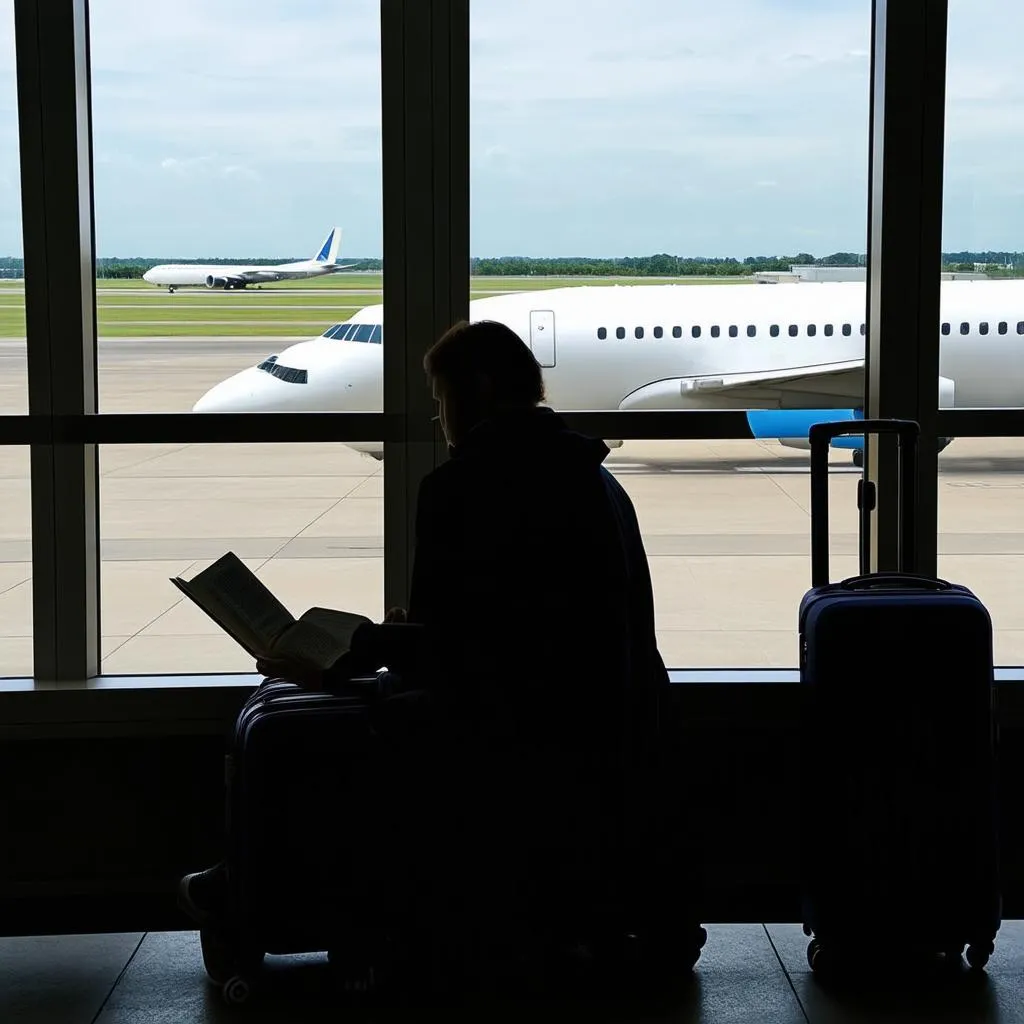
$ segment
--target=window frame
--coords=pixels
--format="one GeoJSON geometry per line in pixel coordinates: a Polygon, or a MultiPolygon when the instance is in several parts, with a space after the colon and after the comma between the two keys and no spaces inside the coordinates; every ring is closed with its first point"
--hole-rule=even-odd
{"type": "MultiPolygon", "coordinates": [[[[385,321],[392,325],[384,352],[384,408],[381,414],[109,414],[97,410],[91,99],[87,0],[70,0],[42,11],[37,0],[14,0],[22,208],[25,240],[29,413],[0,417],[0,444],[31,446],[34,678],[0,682],[0,690],[96,687],[99,667],[99,571],[98,444],[344,441],[378,437],[385,443],[385,601],[402,604],[410,581],[415,495],[420,480],[447,457],[428,389],[406,384],[421,377],[420,354],[442,330],[469,311],[469,0],[381,0],[382,115],[385,321]]],[[[939,249],[942,215],[942,148],[945,130],[946,0],[876,1],[872,44],[868,283],[865,407],[870,416],[913,416],[922,426],[922,571],[934,571],[937,530],[937,439],[946,436],[1024,436],[1024,410],[939,410],[937,404],[939,329],[939,249]],[[907,279],[923,282],[917,291],[904,288],[907,279]]],[[[571,427],[599,436],[633,439],[748,438],[744,412],[612,412],[565,414],[571,427]]],[[[879,489],[881,509],[894,484],[894,454],[868,437],[865,474],[879,489]]],[[[874,514],[871,538],[872,566],[891,563],[897,530],[892,519],[874,514]]],[[[178,677],[153,675],[152,682],[173,685],[178,677]]],[[[251,675],[217,676],[235,686],[251,675]]]]}

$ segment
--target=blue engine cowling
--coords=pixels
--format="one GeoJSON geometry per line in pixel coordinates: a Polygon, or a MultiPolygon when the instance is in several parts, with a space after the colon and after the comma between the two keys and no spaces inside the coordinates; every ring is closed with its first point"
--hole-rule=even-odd
{"type": "MultiPolygon", "coordinates": [[[[789,410],[771,409],[767,410],[749,410],[746,415],[752,435],[755,439],[771,438],[790,442],[792,446],[809,447],[808,437],[811,426],[816,423],[863,419],[863,411],[855,409],[805,409],[789,410]]],[[[832,447],[843,449],[856,450],[863,448],[863,435],[850,435],[833,439],[832,447]]]]}

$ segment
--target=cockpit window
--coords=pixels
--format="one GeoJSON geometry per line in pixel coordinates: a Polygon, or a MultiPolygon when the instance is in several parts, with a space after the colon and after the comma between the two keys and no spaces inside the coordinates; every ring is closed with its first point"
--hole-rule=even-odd
{"type": "Polygon", "coordinates": [[[274,355],[269,357],[258,365],[258,369],[268,373],[287,383],[308,384],[308,370],[284,366],[277,362],[278,356],[274,355]]]}
{"type": "Polygon", "coordinates": [[[342,340],[380,344],[382,340],[382,325],[378,324],[345,322],[333,326],[323,333],[323,337],[342,340]]]}

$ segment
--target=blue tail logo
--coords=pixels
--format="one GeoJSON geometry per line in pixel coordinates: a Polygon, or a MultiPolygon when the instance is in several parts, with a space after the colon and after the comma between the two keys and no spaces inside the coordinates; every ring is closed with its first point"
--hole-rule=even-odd
{"type": "Polygon", "coordinates": [[[318,254],[314,258],[314,262],[324,262],[328,260],[334,236],[334,230],[332,230],[318,254]]]}

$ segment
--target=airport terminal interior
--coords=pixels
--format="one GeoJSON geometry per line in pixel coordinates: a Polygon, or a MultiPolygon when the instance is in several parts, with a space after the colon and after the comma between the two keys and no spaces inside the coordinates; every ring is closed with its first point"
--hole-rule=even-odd
{"type": "MultiPolygon", "coordinates": [[[[271,4],[184,5],[180,19],[111,0],[0,0],[0,256],[24,257],[23,271],[0,276],[0,846],[0,1020],[28,1024],[325,1020],[466,1015],[720,1022],[1024,1022],[1024,289],[1019,265],[945,260],[947,251],[992,249],[981,227],[947,240],[953,203],[980,219],[992,211],[958,161],[986,126],[1018,125],[1023,97],[1000,92],[1016,73],[977,57],[1024,26],[1015,5],[987,0],[876,0],[767,15],[748,0],[727,32],[722,10],[650,0],[649,24],[622,5],[498,0],[344,0],[331,15],[271,4]],[[609,443],[605,465],[633,501],[651,570],[659,648],[670,673],[668,764],[704,865],[698,901],[708,941],[671,998],[544,997],[519,992],[385,1011],[339,990],[325,951],[269,956],[245,1001],[207,977],[199,931],[174,902],[178,879],[222,857],[225,745],[241,706],[260,682],[252,656],[177,588],[232,551],[295,616],[316,606],[380,618],[409,599],[417,486],[447,455],[421,358],[443,330],[496,298],[535,295],[522,326],[569,426],[609,443]],[[800,874],[815,841],[805,828],[814,769],[802,731],[800,602],[811,583],[811,483],[808,441],[747,414],[793,408],[918,422],[920,442],[914,533],[919,572],[970,587],[991,614],[1002,923],[986,966],[877,982],[871,964],[895,961],[915,925],[892,906],[854,989],[829,988],[810,968],[800,874]],[[725,276],[469,272],[474,260],[523,248],[551,257],[593,252],[738,252],[787,174],[807,186],[805,225],[837,214],[840,192],[856,209],[846,246],[866,254],[860,267],[805,265],[725,276]],[[576,287],[625,297],[635,285],[672,295],[642,330],[632,305],[619,338],[596,326],[573,356],[576,287]],[[121,252],[158,261],[259,259],[265,275],[229,286],[224,266],[181,286],[159,276],[97,277],[97,262],[121,252]],[[633,383],[600,409],[588,402],[614,344],[630,344],[645,385],[669,384],[658,401],[632,403],[633,383]],[[744,354],[779,340],[831,352],[810,366],[743,364],[744,354]],[[831,287],[863,297],[863,332],[834,330],[819,298],[831,287]],[[777,90],[819,89],[828,106],[771,100],[772,129],[756,126],[767,81],[777,90]],[[751,292],[803,324],[801,337],[739,313],[751,292]],[[264,233],[301,248],[292,277],[271,280],[264,233]],[[631,233],[647,190],[665,236],[650,246],[631,233]],[[193,254],[184,239],[219,219],[246,227],[240,250],[227,229],[193,254]],[[346,339],[328,330],[379,306],[387,323],[346,339]],[[206,414],[196,404],[232,384],[249,403],[206,414]],[[735,184],[729,168],[756,135],[760,165],[735,184]],[[829,163],[825,136],[849,129],[860,148],[829,163]],[[254,170],[237,139],[262,137],[276,155],[254,170]],[[632,144],[647,162],[589,176],[632,144]],[[718,222],[670,227],[710,202],[718,222]],[[676,339],[683,354],[658,365],[650,347],[676,339]],[[331,388],[316,390],[320,352],[334,368],[331,388]],[[975,345],[953,379],[948,352],[975,345]],[[560,242],[535,241],[554,224],[566,225],[560,242]],[[252,398],[266,382],[290,401],[252,398]],[[528,199],[528,181],[544,172],[542,196],[528,199]],[[111,240],[114,219],[137,228],[111,240]],[[716,174],[726,200],[704,191],[716,174]]],[[[828,450],[830,580],[898,568],[898,448],[876,436],[828,450]],[[874,487],[878,502],[863,553],[858,499],[874,487]]],[[[795,231],[794,254],[837,235],[820,224],[795,231]]],[[[868,635],[849,635],[850,656],[886,657],[868,635]]],[[[1018,178],[1019,150],[994,150],[990,164],[1018,178]]],[[[934,635],[935,646],[958,654],[958,636],[934,635]]]]}

